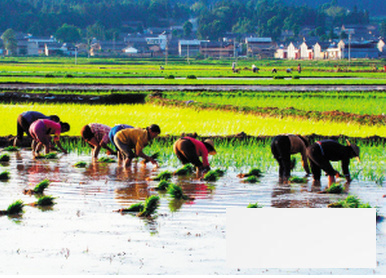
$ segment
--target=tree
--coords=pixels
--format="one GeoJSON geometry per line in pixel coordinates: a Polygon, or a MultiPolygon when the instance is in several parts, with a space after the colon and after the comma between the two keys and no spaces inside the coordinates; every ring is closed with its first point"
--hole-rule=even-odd
{"type": "Polygon", "coordinates": [[[243,18],[239,18],[238,22],[232,27],[232,32],[235,33],[239,34],[254,33],[255,29],[255,27],[251,19],[245,17],[243,18]]]}
{"type": "Polygon", "coordinates": [[[193,27],[192,23],[190,21],[186,21],[183,26],[184,36],[189,37],[191,35],[193,27]]]}
{"type": "Polygon", "coordinates": [[[10,28],[3,33],[1,37],[4,43],[4,46],[7,51],[8,56],[9,55],[13,55],[16,53],[17,47],[17,42],[14,30],[10,28]]]}
{"type": "Polygon", "coordinates": [[[68,42],[72,43],[80,41],[81,38],[80,31],[78,28],[72,25],[69,25],[65,23],[59,28],[58,29],[55,34],[56,39],[57,39],[62,42],[68,42]]]}
{"type": "Polygon", "coordinates": [[[104,26],[98,21],[95,23],[87,27],[87,37],[90,38],[95,38],[99,40],[105,40],[106,36],[105,26],[104,26]]]}

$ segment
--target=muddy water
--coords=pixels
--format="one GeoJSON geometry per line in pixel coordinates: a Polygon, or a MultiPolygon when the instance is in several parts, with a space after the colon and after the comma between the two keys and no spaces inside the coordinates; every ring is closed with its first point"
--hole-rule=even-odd
{"type": "MultiPolygon", "coordinates": [[[[114,164],[98,163],[81,169],[72,167],[75,162],[82,161],[91,162],[89,156],[72,154],[61,156],[55,160],[32,160],[30,152],[23,151],[11,154],[11,161],[1,167],[1,171],[8,170],[11,174],[11,180],[0,183],[0,209],[6,209],[9,204],[21,198],[26,204],[36,201],[36,197],[22,194],[25,188],[32,188],[39,182],[47,178],[52,182],[44,194],[54,196],[56,204],[52,208],[43,210],[35,207],[25,206],[23,215],[18,218],[4,216],[0,217],[1,254],[0,274],[190,274],[348,274],[386,274],[386,225],[382,223],[377,224],[377,255],[378,267],[374,269],[237,269],[226,267],[226,207],[245,207],[250,203],[258,203],[266,207],[323,207],[342,196],[315,193],[321,188],[314,188],[310,181],[304,185],[278,186],[276,168],[265,175],[259,184],[248,184],[240,182],[236,172],[229,172],[217,182],[211,183],[196,181],[191,178],[173,178],[173,182],[182,186],[186,194],[196,198],[192,201],[184,202],[173,201],[167,194],[154,191],[157,181],[145,181],[149,177],[154,176],[161,171],[175,169],[144,167],[138,165],[128,172],[114,164]],[[143,200],[154,193],[162,197],[157,217],[152,220],[139,218],[130,214],[121,214],[113,211],[143,200]]],[[[355,182],[351,185],[350,193],[358,195],[362,200],[380,208],[380,213],[386,216],[384,190],[371,182],[355,182]]],[[[322,184],[326,184],[326,180],[322,179],[322,184]]],[[[293,173],[300,176],[304,173],[293,173]]]]}

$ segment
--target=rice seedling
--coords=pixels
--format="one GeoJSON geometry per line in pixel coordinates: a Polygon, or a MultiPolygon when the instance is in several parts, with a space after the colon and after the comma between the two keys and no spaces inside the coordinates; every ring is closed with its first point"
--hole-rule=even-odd
{"type": "Polygon", "coordinates": [[[100,158],[99,157],[98,162],[107,163],[112,163],[116,162],[116,160],[106,156],[104,156],[100,158]]]}
{"type": "Polygon", "coordinates": [[[155,190],[164,191],[168,189],[171,184],[171,183],[165,180],[161,180],[158,184],[156,188],[155,189],[155,190]]]}
{"type": "Polygon", "coordinates": [[[40,206],[38,207],[47,206],[53,206],[55,204],[54,200],[55,198],[51,196],[42,196],[38,198],[37,202],[33,203],[32,206],[40,206]]]}
{"type": "Polygon", "coordinates": [[[319,192],[322,193],[339,194],[343,193],[344,192],[345,188],[342,184],[336,183],[334,183],[329,187],[325,189],[326,190],[319,192]]]}
{"type": "Polygon", "coordinates": [[[58,157],[57,158],[57,153],[53,152],[49,152],[51,153],[39,155],[34,158],[36,159],[57,159],[58,157]]]}
{"type": "Polygon", "coordinates": [[[77,168],[85,168],[87,165],[87,163],[83,161],[78,161],[80,162],[76,162],[73,166],[77,168]]]}
{"type": "Polygon", "coordinates": [[[2,181],[10,179],[10,172],[8,171],[4,171],[0,173],[0,180],[2,180],[2,181]]]}
{"type": "Polygon", "coordinates": [[[0,156],[0,162],[9,162],[10,160],[10,155],[6,153],[1,155],[0,156]]]}
{"type": "Polygon", "coordinates": [[[191,164],[187,164],[185,165],[179,169],[174,172],[173,174],[179,176],[183,176],[191,174],[194,172],[194,166],[191,165],[191,164]]]}
{"type": "Polygon", "coordinates": [[[155,177],[151,179],[157,181],[166,180],[170,180],[173,174],[171,171],[166,171],[168,170],[164,171],[158,174],[156,177],[155,177]]]}
{"type": "Polygon", "coordinates": [[[206,174],[205,174],[203,178],[204,180],[209,182],[213,182],[218,180],[219,176],[217,172],[213,170],[208,171],[206,174]]]}
{"type": "Polygon", "coordinates": [[[15,152],[15,151],[19,151],[20,149],[20,148],[13,146],[6,146],[8,147],[4,148],[4,151],[15,152]]]}
{"type": "Polygon", "coordinates": [[[218,168],[214,170],[214,171],[218,177],[221,177],[225,175],[226,170],[225,170],[218,168]]]}
{"type": "Polygon", "coordinates": [[[24,190],[24,194],[28,194],[31,195],[36,194],[41,195],[43,194],[45,189],[49,186],[50,182],[48,179],[45,179],[37,184],[34,188],[35,189],[24,190]]]}
{"type": "Polygon", "coordinates": [[[191,199],[186,195],[185,195],[181,187],[181,186],[174,184],[170,184],[168,189],[168,193],[175,199],[179,199],[186,200],[191,199]]]}
{"type": "Polygon", "coordinates": [[[382,186],[384,181],[385,181],[385,177],[382,175],[380,176],[375,179],[375,183],[379,186],[382,186]]]}
{"type": "Polygon", "coordinates": [[[7,210],[0,210],[0,215],[17,215],[22,213],[23,212],[23,208],[24,206],[23,201],[19,200],[16,201],[8,206],[7,210]]]}
{"type": "Polygon", "coordinates": [[[307,181],[307,178],[303,177],[291,176],[289,179],[290,182],[295,183],[307,183],[308,179],[307,181]]]}
{"type": "Polygon", "coordinates": [[[327,206],[330,208],[371,208],[371,206],[367,203],[362,203],[360,199],[356,196],[354,195],[350,195],[344,200],[339,200],[338,202],[332,203],[327,206]]]}
{"type": "Polygon", "coordinates": [[[253,176],[258,177],[262,177],[262,173],[263,173],[260,169],[254,168],[253,168],[247,173],[241,173],[237,175],[237,176],[241,178],[253,176]]]}
{"type": "Polygon", "coordinates": [[[257,201],[256,203],[250,204],[246,207],[248,208],[263,208],[263,206],[258,204],[257,201]]]}
{"type": "Polygon", "coordinates": [[[132,204],[130,207],[126,208],[124,208],[114,211],[115,212],[125,213],[130,212],[137,212],[137,213],[143,210],[144,208],[144,204],[143,202],[139,202],[139,203],[132,204]]]}
{"type": "Polygon", "coordinates": [[[140,211],[137,215],[137,216],[142,217],[149,217],[153,214],[155,213],[159,206],[160,201],[160,197],[158,196],[153,195],[147,198],[146,198],[143,210],[140,211]]]}
{"type": "Polygon", "coordinates": [[[249,176],[244,180],[243,181],[243,182],[250,183],[255,183],[259,182],[259,178],[257,176],[251,175],[253,176],[249,176]]]}

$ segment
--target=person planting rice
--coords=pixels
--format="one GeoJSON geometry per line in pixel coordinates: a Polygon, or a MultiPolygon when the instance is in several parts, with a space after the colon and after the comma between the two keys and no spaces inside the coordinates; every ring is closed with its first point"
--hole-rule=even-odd
{"type": "Polygon", "coordinates": [[[196,167],[196,171],[197,177],[199,177],[210,170],[210,166],[208,160],[208,154],[215,155],[216,153],[212,139],[207,139],[202,142],[191,137],[184,137],[179,139],[174,143],[173,148],[174,153],[176,154],[178,158],[184,165],[190,163],[196,167]],[[202,158],[202,163],[199,157],[201,156],[202,158]]]}
{"type": "Polygon", "coordinates": [[[273,138],[271,144],[271,150],[274,157],[279,163],[279,182],[289,183],[290,171],[294,168],[294,163],[291,163],[291,155],[293,154],[300,153],[302,158],[302,165],[308,176],[310,173],[307,156],[307,148],[310,144],[308,138],[298,135],[286,134],[284,135],[279,135],[273,138]]]}
{"type": "MultiPolygon", "coordinates": [[[[154,158],[147,155],[143,153],[143,149],[155,138],[161,133],[160,127],[156,124],[152,124],[144,129],[138,128],[128,128],[118,131],[114,137],[114,142],[118,150],[122,154],[122,158],[124,158],[124,167],[131,167],[131,162],[134,157],[141,157],[145,159],[143,162],[146,163],[149,161],[154,165],[158,167],[158,163],[154,158]]],[[[118,155],[118,163],[119,165],[122,161],[118,155]]]]}
{"type": "Polygon", "coordinates": [[[359,154],[360,150],[358,146],[354,144],[351,144],[347,139],[347,146],[342,145],[336,141],[328,139],[316,142],[307,148],[307,155],[310,161],[311,169],[313,176],[315,182],[320,182],[321,170],[324,170],[328,176],[328,188],[335,182],[335,177],[341,176],[331,165],[330,161],[341,161],[342,168],[345,179],[346,177],[347,184],[350,184],[351,180],[349,169],[350,158],[357,157],[359,162],[359,154]]]}
{"type": "Polygon", "coordinates": [[[60,149],[63,153],[67,154],[67,152],[62,146],[59,139],[61,133],[66,132],[70,130],[70,126],[68,123],[60,122],[58,123],[54,121],[46,119],[40,119],[33,122],[28,130],[30,134],[33,139],[32,144],[32,154],[34,157],[38,156],[39,152],[44,145],[45,149],[45,154],[48,154],[50,151],[51,143],[51,139],[50,134],[55,134],[54,142],[60,149]]]}
{"type": "Polygon", "coordinates": [[[123,159],[122,154],[123,153],[119,152],[117,146],[116,146],[114,141],[114,137],[120,130],[128,128],[134,128],[133,126],[124,124],[119,124],[117,125],[116,125],[112,128],[111,129],[108,136],[109,136],[110,141],[114,146],[117,152],[118,159],[123,159]]]}
{"type": "Polygon", "coordinates": [[[31,137],[29,130],[30,127],[33,122],[40,119],[46,119],[51,120],[55,122],[59,122],[60,118],[59,117],[55,115],[47,116],[42,113],[35,111],[27,111],[20,114],[17,119],[17,135],[15,139],[14,138],[13,146],[17,146],[17,145],[23,138],[24,133],[28,134],[26,135],[30,137],[31,137]]]}
{"type": "Polygon", "coordinates": [[[84,140],[92,147],[93,147],[92,156],[95,161],[97,159],[101,148],[103,148],[107,150],[107,154],[115,154],[115,152],[107,145],[110,141],[109,137],[109,133],[111,129],[111,127],[107,126],[107,125],[95,123],[91,123],[82,127],[81,131],[81,135],[84,140]]]}

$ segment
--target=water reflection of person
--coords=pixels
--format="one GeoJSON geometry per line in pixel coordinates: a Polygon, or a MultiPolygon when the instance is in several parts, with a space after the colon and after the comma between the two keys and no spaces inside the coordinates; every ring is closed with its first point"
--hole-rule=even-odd
{"type": "Polygon", "coordinates": [[[109,165],[108,163],[104,163],[96,162],[98,163],[93,163],[89,164],[86,168],[84,172],[84,175],[89,178],[91,178],[95,180],[104,180],[108,178],[110,171],[109,165]]]}

